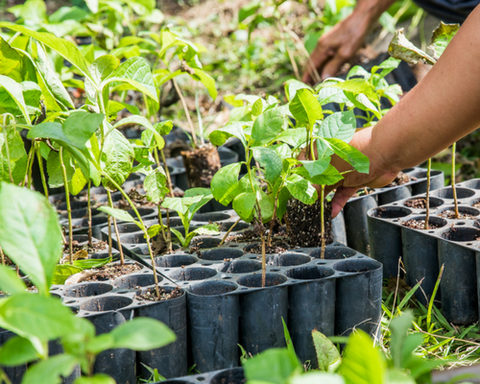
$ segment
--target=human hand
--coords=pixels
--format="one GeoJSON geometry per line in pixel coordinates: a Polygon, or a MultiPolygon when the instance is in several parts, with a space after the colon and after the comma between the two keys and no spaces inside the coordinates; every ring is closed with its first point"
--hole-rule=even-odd
{"type": "Polygon", "coordinates": [[[355,55],[358,49],[362,46],[371,21],[371,19],[363,13],[354,11],[351,15],[339,23],[326,33],[319,39],[316,47],[310,56],[309,62],[305,66],[302,80],[304,83],[311,84],[315,83],[316,77],[313,70],[312,64],[317,70],[322,80],[336,75],[343,64],[355,55]]]}

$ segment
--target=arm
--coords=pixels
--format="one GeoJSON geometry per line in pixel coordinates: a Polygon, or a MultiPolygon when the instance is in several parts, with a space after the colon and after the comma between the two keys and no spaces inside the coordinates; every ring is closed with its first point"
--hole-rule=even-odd
{"type": "MultiPolygon", "coordinates": [[[[358,188],[365,185],[373,187],[379,187],[388,184],[400,170],[416,165],[426,160],[474,130],[480,126],[480,7],[477,6],[449,45],[440,59],[418,85],[411,91],[373,127],[360,130],[350,142],[370,158],[371,164],[369,176],[356,173],[347,174],[342,187],[338,188],[332,203],[335,216],[358,188]]],[[[337,159],[335,164],[341,169],[347,169],[342,161],[337,159]]]]}
{"type": "Polygon", "coordinates": [[[307,63],[302,80],[306,83],[313,83],[312,70],[311,65],[314,65],[323,79],[327,77],[335,76],[342,64],[354,56],[357,51],[362,45],[370,25],[376,21],[384,11],[388,9],[396,0],[358,0],[353,13],[326,33],[319,39],[316,47],[309,58],[311,62],[307,63]]]}

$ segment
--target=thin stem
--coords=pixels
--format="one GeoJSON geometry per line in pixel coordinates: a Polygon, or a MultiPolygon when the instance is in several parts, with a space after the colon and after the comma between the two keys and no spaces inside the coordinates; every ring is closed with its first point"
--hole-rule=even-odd
{"type": "Polygon", "coordinates": [[[265,241],[265,237],[263,232],[261,236],[262,246],[262,274],[261,279],[262,287],[265,287],[266,285],[266,256],[265,241]]]}
{"type": "Polygon", "coordinates": [[[88,244],[91,248],[92,246],[92,220],[91,199],[91,180],[89,179],[87,188],[87,201],[88,221],[88,244]]]}
{"type": "Polygon", "coordinates": [[[270,248],[271,244],[271,241],[273,230],[274,225],[276,216],[278,201],[278,193],[275,197],[274,205],[274,209],[272,218],[270,222],[270,227],[267,239],[267,244],[270,248]]]}
{"type": "Polygon", "coordinates": [[[2,381],[0,381],[0,383],[3,381],[5,381],[5,384],[12,384],[11,380],[8,377],[5,372],[1,369],[0,370],[0,377],[2,381]]]}
{"type": "Polygon", "coordinates": [[[288,56],[295,74],[295,76],[297,80],[301,80],[301,77],[298,68],[297,64],[289,47],[284,35],[285,31],[284,27],[283,26],[279,20],[277,20],[277,26],[279,27],[280,33],[280,37],[283,42],[288,56]]]}
{"type": "Polygon", "coordinates": [[[204,145],[205,145],[204,133],[202,116],[201,115],[199,106],[198,95],[198,90],[196,86],[195,89],[195,103],[197,115],[199,130],[199,134],[202,147],[204,145]]]}
{"type": "Polygon", "coordinates": [[[168,185],[167,186],[170,192],[171,197],[174,197],[173,189],[173,185],[172,185],[170,173],[168,167],[163,149],[159,151],[160,152],[164,166],[164,170],[167,178],[167,181],[168,185]]]}
{"type": "Polygon", "coordinates": [[[108,227],[108,242],[109,254],[109,258],[113,257],[112,256],[112,236],[111,221],[111,217],[112,216],[108,215],[107,223],[108,227]]]}
{"type": "MultiPolygon", "coordinates": [[[[167,208],[167,234],[165,231],[163,224],[163,220],[161,212],[161,202],[157,206],[158,212],[158,216],[159,224],[161,227],[162,235],[165,242],[167,248],[167,252],[172,252],[171,237],[169,222],[169,214],[167,208]]],[[[162,149],[160,150],[164,164],[164,169],[167,179],[167,187],[172,197],[173,197],[173,193],[171,187],[170,173],[169,173],[167,164],[166,163],[164,154],[162,149]]],[[[157,167],[161,168],[161,165],[158,154],[158,148],[155,146],[154,151],[155,158],[157,165],[157,167]]]]}
{"type": "Polygon", "coordinates": [[[325,245],[326,247],[325,240],[325,228],[324,217],[324,213],[325,185],[321,185],[321,195],[320,199],[321,201],[321,259],[325,259],[325,245]]]}
{"type": "Polygon", "coordinates": [[[163,224],[163,220],[161,210],[161,206],[160,208],[161,203],[160,202],[157,206],[158,212],[158,218],[159,224],[161,228],[161,231],[163,239],[167,248],[167,250],[170,248],[163,224]]]}
{"type": "Polygon", "coordinates": [[[36,147],[36,151],[40,174],[41,175],[41,179],[44,190],[44,195],[48,198],[49,197],[48,188],[45,175],[43,164],[43,158],[41,155],[40,141],[35,143],[36,147]]]}
{"type": "Polygon", "coordinates": [[[238,219],[228,230],[224,236],[222,240],[219,245],[220,246],[222,246],[225,242],[229,235],[236,225],[240,222],[241,218],[238,218],[238,219]]]}
{"type": "Polygon", "coordinates": [[[456,175],[455,169],[456,157],[455,159],[456,147],[456,143],[452,143],[452,170],[451,181],[453,196],[455,208],[455,218],[458,219],[459,217],[458,203],[455,185],[455,173],[456,175]]]}
{"type": "MultiPolygon", "coordinates": [[[[125,265],[124,258],[124,256],[119,232],[116,219],[117,218],[113,217],[113,223],[116,236],[117,240],[118,248],[120,254],[120,258],[121,264],[123,267],[125,265]]],[[[107,190],[108,201],[111,208],[113,208],[113,202],[111,196],[111,192],[107,190]]],[[[112,253],[111,249],[109,252],[112,253]]]]}
{"type": "Polygon", "coordinates": [[[73,233],[72,220],[70,200],[68,182],[66,169],[63,158],[63,147],[60,147],[59,155],[63,178],[66,197],[67,212],[68,216],[69,236],[69,263],[73,265],[73,233]]]}
{"type": "Polygon", "coordinates": [[[190,129],[192,137],[193,143],[193,148],[197,148],[198,145],[195,131],[193,123],[191,119],[185,99],[180,88],[177,83],[175,79],[173,77],[172,81],[177,92],[182,103],[183,108],[185,112],[190,129]]]}
{"type": "Polygon", "coordinates": [[[6,265],[5,256],[2,248],[0,246],[0,253],[2,265],[4,266],[6,265]]]}
{"type": "Polygon", "coordinates": [[[426,211],[425,224],[424,229],[427,230],[429,229],[430,206],[430,192],[431,172],[431,158],[428,159],[427,172],[427,176],[426,197],[426,211]]]}
{"type": "Polygon", "coordinates": [[[10,153],[9,149],[8,138],[7,127],[5,123],[5,118],[4,120],[4,126],[1,128],[3,128],[4,138],[5,150],[6,148],[7,161],[9,176],[11,183],[14,184],[14,180],[13,178],[10,160],[10,153]]]}
{"type": "Polygon", "coordinates": [[[26,174],[22,183],[22,188],[25,184],[26,180],[28,181],[27,185],[28,189],[31,189],[32,181],[32,172],[34,156],[35,152],[34,149],[34,145],[32,142],[32,145],[28,154],[27,159],[27,165],[26,174]]]}

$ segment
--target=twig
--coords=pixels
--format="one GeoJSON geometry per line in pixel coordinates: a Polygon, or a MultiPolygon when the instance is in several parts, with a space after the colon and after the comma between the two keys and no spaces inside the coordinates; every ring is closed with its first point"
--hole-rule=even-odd
{"type": "Polygon", "coordinates": [[[175,79],[171,79],[182,103],[187,119],[191,132],[193,143],[194,148],[197,148],[198,145],[194,126],[190,116],[186,102],[181,90],[177,83],[175,79]]]}
{"type": "Polygon", "coordinates": [[[227,238],[236,225],[240,222],[241,218],[237,218],[239,219],[229,228],[219,245],[220,246],[224,244],[227,238]]]}

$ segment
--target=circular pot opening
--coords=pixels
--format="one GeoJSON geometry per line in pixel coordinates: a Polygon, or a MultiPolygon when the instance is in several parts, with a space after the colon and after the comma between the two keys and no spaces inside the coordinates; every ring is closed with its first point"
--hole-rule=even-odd
{"type": "Polygon", "coordinates": [[[198,258],[192,255],[166,255],[160,256],[155,258],[155,264],[157,267],[168,268],[173,268],[191,265],[198,261],[198,258]]]}
{"type": "MultiPolygon", "coordinates": [[[[336,259],[345,259],[354,256],[357,252],[354,250],[350,248],[341,246],[336,246],[338,247],[327,247],[325,251],[325,255],[324,258],[328,260],[336,259]]],[[[321,258],[321,248],[319,248],[312,252],[311,255],[313,257],[319,259],[321,258]]]]}
{"type": "Polygon", "coordinates": [[[216,222],[229,219],[231,218],[231,216],[227,214],[219,212],[209,212],[207,213],[198,213],[193,216],[193,221],[204,222],[216,222]]]}
{"type": "MultiPolygon", "coordinates": [[[[246,229],[250,227],[250,226],[248,223],[244,222],[239,222],[233,227],[232,232],[234,232],[246,229]]],[[[235,223],[234,221],[227,221],[229,222],[224,222],[220,223],[220,230],[225,232],[229,230],[235,223]]]]}
{"type": "MultiPolygon", "coordinates": [[[[129,289],[139,287],[143,287],[153,285],[155,281],[153,274],[130,274],[132,275],[123,276],[114,280],[113,285],[118,288],[125,289],[129,289]]],[[[161,278],[158,279],[161,281],[161,278]]]]}
{"type": "Polygon", "coordinates": [[[260,262],[252,260],[237,260],[225,263],[220,272],[229,273],[249,273],[261,270],[262,266],[260,262]]]}
{"type": "MultiPolygon", "coordinates": [[[[260,273],[244,276],[238,279],[238,283],[242,286],[259,288],[262,287],[262,277],[260,273]]],[[[276,286],[282,284],[287,281],[287,276],[271,273],[266,273],[265,287],[276,286]]]]}
{"type": "Polygon", "coordinates": [[[463,220],[468,219],[472,219],[480,215],[480,211],[475,208],[467,206],[458,206],[459,217],[457,219],[455,216],[455,206],[448,206],[439,210],[436,214],[445,218],[458,220],[459,219],[463,220]]]}
{"type": "Polygon", "coordinates": [[[382,265],[380,263],[373,260],[363,259],[351,259],[343,261],[336,263],[333,267],[334,269],[341,272],[350,272],[352,273],[365,272],[377,270],[382,268],[382,265]]]}
{"type": "MultiPolygon", "coordinates": [[[[407,226],[405,227],[416,229],[425,230],[425,220],[426,216],[417,216],[402,222],[402,225],[407,226]]],[[[447,225],[447,221],[444,219],[439,217],[431,216],[429,218],[429,230],[441,228],[447,225]]]]}
{"type": "Polygon", "coordinates": [[[396,206],[384,206],[386,207],[382,207],[374,208],[372,211],[372,216],[375,217],[387,219],[399,218],[407,216],[413,212],[409,209],[404,207],[396,206]]]}
{"type": "MultiPolygon", "coordinates": [[[[170,216],[169,221],[171,227],[181,226],[183,225],[181,219],[179,218],[171,218],[170,216]]],[[[167,218],[164,217],[162,220],[163,224],[166,225],[167,225],[167,218]]]]}
{"type": "MultiPolygon", "coordinates": [[[[154,209],[148,208],[139,208],[137,209],[139,213],[142,217],[154,213],[154,209]]],[[[132,210],[134,209],[129,209],[131,210],[127,210],[127,211],[131,216],[136,217],[136,213],[132,210]]]]}
{"type": "Polygon", "coordinates": [[[78,284],[70,286],[66,285],[63,294],[67,297],[85,297],[96,296],[104,294],[109,292],[113,289],[112,285],[104,283],[84,283],[82,284],[78,284]]]}
{"type": "Polygon", "coordinates": [[[143,232],[139,233],[128,233],[121,235],[120,236],[120,237],[122,244],[137,244],[146,243],[146,239],[144,237],[143,232]]]}
{"type": "MultiPolygon", "coordinates": [[[[127,223],[125,224],[118,224],[117,226],[119,233],[129,233],[141,231],[140,229],[136,224],[132,223],[127,223]]],[[[112,225],[112,230],[113,232],[114,228],[112,225]]]]}
{"type": "Polygon", "coordinates": [[[476,179],[474,180],[470,180],[463,183],[462,183],[464,187],[475,189],[480,189],[480,179],[476,179]]]}
{"type": "MultiPolygon", "coordinates": [[[[427,171],[419,171],[412,175],[411,176],[419,178],[426,178],[427,176],[427,171]]],[[[436,170],[431,170],[431,178],[435,176],[437,176],[442,173],[442,171],[436,170]]]]}
{"type": "MultiPolygon", "coordinates": [[[[432,191],[431,194],[440,198],[453,199],[453,192],[451,187],[452,186],[432,191]]],[[[457,199],[467,198],[471,197],[476,194],[475,193],[474,191],[466,188],[457,187],[456,190],[457,199]]]]}
{"type": "Polygon", "coordinates": [[[210,379],[210,384],[243,384],[246,380],[243,368],[238,367],[223,371],[218,373],[210,379]]]}
{"type": "MultiPolygon", "coordinates": [[[[413,198],[406,200],[403,205],[409,208],[420,209],[426,209],[426,198],[424,197],[415,197],[417,198],[413,198]]],[[[442,205],[445,202],[441,199],[433,197],[429,197],[429,207],[432,208],[436,208],[442,205]]]]}
{"type": "Polygon", "coordinates": [[[131,304],[133,300],[127,297],[123,296],[116,296],[110,295],[108,296],[100,297],[88,300],[80,304],[80,309],[85,311],[94,312],[108,311],[117,310],[125,307],[131,304]]]}
{"type": "Polygon", "coordinates": [[[203,280],[207,279],[216,275],[218,273],[214,269],[194,267],[189,268],[182,268],[173,272],[170,277],[176,280],[187,281],[203,280]]]}
{"type": "Polygon", "coordinates": [[[223,248],[214,249],[202,251],[199,257],[205,260],[217,261],[221,260],[230,259],[234,259],[240,257],[245,253],[241,249],[223,248]]]}
{"type": "Polygon", "coordinates": [[[319,266],[307,266],[305,267],[298,267],[287,271],[286,274],[289,277],[293,279],[308,280],[319,279],[328,277],[333,275],[336,272],[331,268],[319,266]]]}
{"type": "Polygon", "coordinates": [[[229,293],[234,291],[239,287],[235,283],[231,282],[223,281],[207,281],[190,286],[189,292],[196,295],[204,296],[208,296],[219,295],[229,293]]]}
{"type": "Polygon", "coordinates": [[[472,227],[453,227],[448,230],[441,235],[445,239],[456,242],[464,242],[475,241],[480,238],[480,229],[472,227]]]}
{"type": "Polygon", "coordinates": [[[282,254],[276,254],[267,256],[266,261],[267,265],[282,266],[292,266],[304,264],[310,261],[311,257],[307,255],[300,253],[287,252],[282,254]]]}
{"type": "Polygon", "coordinates": [[[216,238],[204,236],[196,236],[191,242],[191,246],[194,247],[198,247],[199,249],[203,249],[212,248],[217,246],[221,243],[222,239],[220,238],[216,238]]]}

